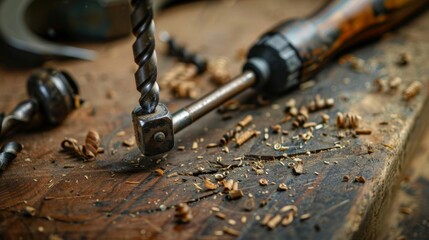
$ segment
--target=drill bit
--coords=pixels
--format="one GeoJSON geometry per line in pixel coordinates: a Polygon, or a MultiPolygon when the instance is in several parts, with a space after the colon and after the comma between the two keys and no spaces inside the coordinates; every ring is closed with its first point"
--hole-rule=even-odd
{"type": "Polygon", "coordinates": [[[0,119],[0,136],[3,136],[7,134],[25,126],[29,126],[39,109],[37,102],[33,99],[29,99],[18,104],[14,109],[8,116],[4,116],[4,114],[1,114],[0,119]]]}
{"type": "Polygon", "coordinates": [[[18,153],[21,152],[22,148],[23,148],[22,145],[16,142],[12,141],[5,144],[4,144],[0,150],[0,169],[1,171],[5,170],[6,166],[14,159],[15,159],[18,153]]]}
{"type": "Polygon", "coordinates": [[[157,61],[155,49],[155,43],[152,1],[150,0],[132,0],[131,4],[134,8],[131,17],[133,34],[137,37],[133,45],[133,50],[135,63],[139,65],[138,69],[135,74],[135,78],[137,90],[142,94],[139,100],[140,108],[139,110],[141,114],[149,114],[154,112],[159,102],[159,87],[156,82],[157,76],[157,61]]]}
{"type": "Polygon", "coordinates": [[[181,62],[188,63],[196,66],[199,74],[205,72],[207,69],[207,60],[200,55],[199,54],[190,52],[188,49],[183,46],[182,46],[173,38],[172,38],[168,32],[164,31],[159,35],[160,39],[168,45],[168,55],[173,57],[177,57],[177,59],[181,62]]]}

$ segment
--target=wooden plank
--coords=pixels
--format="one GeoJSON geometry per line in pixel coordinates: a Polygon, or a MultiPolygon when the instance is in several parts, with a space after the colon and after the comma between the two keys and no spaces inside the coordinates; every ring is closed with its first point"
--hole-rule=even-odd
{"type": "MultiPolygon", "coordinates": [[[[67,239],[85,238],[154,238],[158,239],[191,238],[235,238],[229,235],[219,237],[213,236],[226,226],[238,230],[242,239],[270,238],[274,239],[295,238],[339,239],[376,236],[384,204],[392,187],[404,165],[414,141],[418,141],[418,131],[427,117],[423,115],[427,98],[426,65],[429,48],[426,35],[429,17],[426,13],[386,39],[355,50],[353,54],[365,60],[368,72],[362,73],[334,62],[315,78],[316,84],[313,88],[292,92],[263,106],[259,106],[251,90],[239,99],[253,107],[234,112],[232,120],[224,121],[218,113],[212,113],[177,136],[177,145],[186,146],[184,151],[174,150],[163,159],[144,159],[136,147],[129,148],[122,146],[122,141],[133,134],[129,112],[137,102],[138,94],[134,88],[133,72],[136,68],[132,61],[132,38],[95,46],[100,52],[100,58],[93,62],[51,62],[47,65],[69,70],[78,80],[87,103],[58,128],[20,134],[12,138],[25,144],[25,149],[0,177],[0,233],[7,238],[43,238],[54,234],[67,239]],[[313,132],[314,137],[306,143],[291,138],[308,130],[292,128],[291,121],[281,126],[290,132],[284,139],[289,157],[283,160],[283,152],[273,150],[273,144],[281,141],[282,135],[271,134],[267,142],[261,134],[238,148],[229,143],[230,154],[224,153],[221,148],[205,148],[206,144],[219,141],[226,130],[234,128],[237,122],[248,114],[254,115],[253,125],[248,128],[262,131],[284,118],[283,108],[288,100],[294,98],[299,106],[308,103],[318,93],[323,97],[332,97],[337,101],[333,108],[321,111],[331,116],[329,124],[313,132]],[[103,146],[107,151],[92,162],[83,162],[69,157],[60,152],[60,142],[65,137],[75,137],[82,143],[89,128],[100,131],[103,146]],[[344,139],[338,139],[338,129],[334,126],[337,111],[358,113],[362,118],[362,126],[372,130],[372,134],[355,137],[348,133],[344,139]],[[298,206],[298,216],[310,212],[311,218],[305,221],[294,220],[288,227],[279,226],[271,231],[260,223],[266,214],[276,214],[284,206],[290,204],[298,206]],[[237,200],[228,200],[221,190],[204,191],[204,178],[214,179],[215,173],[221,173],[238,182],[245,196],[237,200]],[[373,79],[384,74],[401,77],[403,82],[397,92],[377,93],[373,87],[373,79]],[[173,206],[186,201],[191,207],[194,219],[188,224],[176,224],[173,206]],[[424,91],[409,102],[401,100],[401,90],[414,79],[424,83],[424,91]],[[296,175],[286,165],[294,161],[291,156],[299,157],[304,163],[304,174],[296,175]],[[397,67],[396,62],[400,53],[405,51],[413,54],[413,62],[407,67],[397,67]],[[253,211],[244,211],[244,204],[249,198],[250,193],[256,205],[253,211]],[[32,218],[22,213],[27,205],[36,208],[36,215],[32,218]],[[226,216],[225,220],[220,219],[212,212],[211,207],[218,207],[226,216]],[[284,192],[276,191],[279,183],[286,183],[291,189],[284,192]],[[263,165],[264,175],[258,175],[251,169],[263,165]],[[152,171],[158,168],[165,168],[165,175],[159,176],[152,171]],[[362,175],[366,183],[353,182],[354,177],[362,175]],[[263,177],[271,183],[261,187],[258,181],[263,177]],[[191,150],[193,141],[199,141],[198,150],[191,150]],[[111,90],[117,95],[111,99],[105,96],[111,90]],[[349,175],[351,180],[342,183],[343,175],[349,175]],[[368,145],[372,146],[376,152],[368,154],[368,145]],[[235,219],[236,225],[228,224],[227,219],[235,219]],[[125,131],[125,136],[116,136],[119,131],[125,131]],[[236,162],[235,157],[244,157],[236,162]],[[195,185],[199,185],[203,190],[198,190],[195,185]]],[[[322,4],[309,1],[289,2],[277,0],[267,5],[260,0],[229,2],[203,2],[178,7],[159,15],[156,28],[168,30],[193,49],[211,57],[226,56],[231,59],[230,72],[238,72],[244,60],[236,55],[244,46],[248,46],[265,30],[281,19],[307,15],[322,4]]],[[[25,79],[29,72],[1,69],[0,76],[4,85],[0,90],[0,110],[9,111],[20,100],[25,98],[25,79]]],[[[161,99],[165,99],[173,112],[190,100],[175,100],[166,89],[162,89],[161,99]]],[[[206,75],[199,80],[198,89],[201,95],[214,87],[206,75]]],[[[172,60],[164,57],[159,44],[160,72],[165,72],[172,64],[172,60]]],[[[310,121],[320,122],[320,112],[310,114],[310,121]]]]}

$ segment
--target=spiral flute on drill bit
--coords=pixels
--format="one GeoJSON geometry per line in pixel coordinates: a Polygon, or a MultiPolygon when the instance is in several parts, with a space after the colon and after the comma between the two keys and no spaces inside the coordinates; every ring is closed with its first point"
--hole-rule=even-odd
{"type": "Polygon", "coordinates": [[[155,49],[154,27],[153,18],[152,1],[148,0],[133,0],[131,3],[133,7],[131,18],[133,32],[136,37],[136,40],[133,45],[134,59],[139,66],[135,74],[135,78],[137,89],[141,94],[139,101],[139,106],[134,109],[132,113],[133,123],[137,145],[142,153],[146,156],[152,156],[169,151],[174,145],[174,132],[173,128],[172,117],[166,106],[159,102],[159,87],[156,81],[157,77],[157,63],[155,49]]]}
{"type": "Polygon", "coordinates": [[[133,0],[131,3],[134,9],[131,17],[133,34],[137,37],[133,45],[134,59],[139,66],[135,74],[136,87],[141,94],[139,101],[142,113],[146,114],[153,113],[159,102],[159,87],[156,82],[157,76],[157,61],[155,49],[155,42],[153,17],[152,0],[133,0]]]}

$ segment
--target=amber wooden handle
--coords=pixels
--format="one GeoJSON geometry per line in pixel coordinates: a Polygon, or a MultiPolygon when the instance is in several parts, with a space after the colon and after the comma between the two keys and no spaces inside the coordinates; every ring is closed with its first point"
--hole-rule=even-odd
{"type": "Polygon", "coordinates": [[[424,8],[428,2],[427,0],[336,0],[325,7],[309,18],[302,20],[291,21],[281,24],[272,31],[283,35],[297,52],[302,61],[301,76],[301,80],[307,79],[323,66],[326,61],[343,49],[352,46],[379,35],[394,27],[417,11],[424,8]]]}

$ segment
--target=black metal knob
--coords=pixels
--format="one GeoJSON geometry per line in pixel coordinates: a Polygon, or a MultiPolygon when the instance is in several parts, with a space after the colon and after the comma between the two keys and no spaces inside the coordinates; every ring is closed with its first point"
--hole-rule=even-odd
{"type": "Polygon", "coordinates": [[[79,89],[77,83],[68,73],[49,68],[44,68],[36,71],[29,78],[27,84],[27,89],[30,99],[24,101],[18,104],[12,112],[8,116],[0,115],[0,137],[7,135],[13,132],[38,126],[42,124],[53,126],[58,125],[74,110],[79,107],[83,101],[79,95],[79,89]]]}

